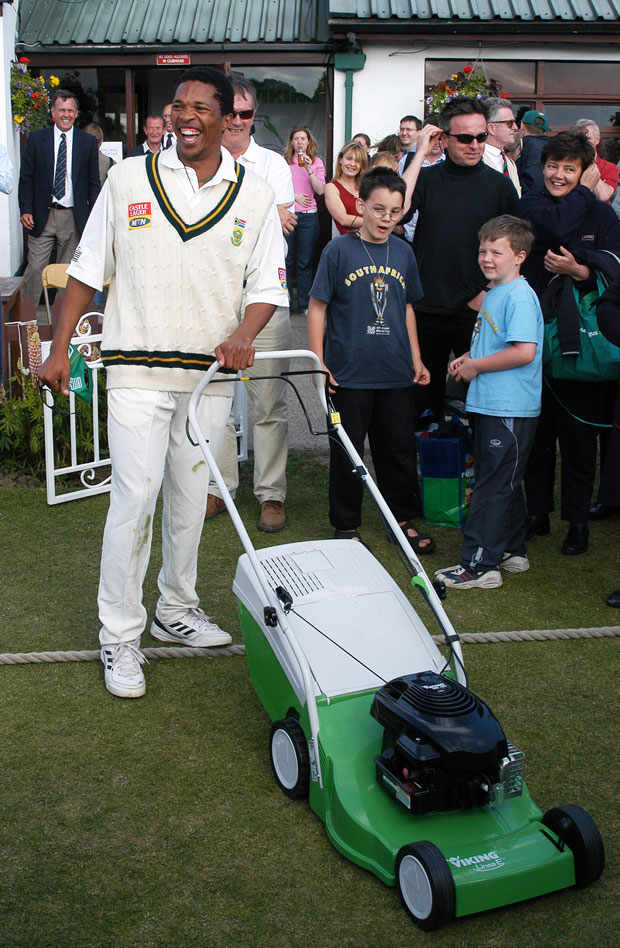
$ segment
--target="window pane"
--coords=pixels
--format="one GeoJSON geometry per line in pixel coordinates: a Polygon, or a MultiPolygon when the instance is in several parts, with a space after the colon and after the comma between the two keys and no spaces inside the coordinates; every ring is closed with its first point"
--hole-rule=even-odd
{"type": "Polygon", "coordinates": [[[41,73],[49,82],[50,75],[56,75],[60,81],[59,88],[67,89],[76,94],[81,109],[76,125],[80,127],[94,121],[102,126],[105,140],[109,140],[126,142],[127,120],[125,101],[125,87],[124,70],[117,67],[84,68],[72,70],[57,67],[56,69],[42,69],[41,73]]]}
{"type": "MultiPolygon", "coordinates": [[[[520,61],[487,61],[484,65],[487,77],[498,80],[502,84],[504,92],[516,94],[533,93],[535,89],[535,63],[520,61]]],[[[426,60],[425,67],[425,86],[434,85],[444,80],[453,73],[461,71],[467,63],[462,60],[426,60]]]]}
{"type": "Polygon", "coordinates": [[[572,62],[547,62],[544,67],[544,90],[546,94],[572,94],[587,95],[591,94],[599,96],[603,89],[607,97],[617,95],[620,99],[620,69],[618,63],[572,62]]]}
{"type": "Polygon", "coordinates": [[[591,118],[601,127],[610,126],[616,124],[618,102],[611,102],[607,104],[579,103],[564,104],[550,103],[545,104],[544,112],[554,131],[556,126],[569,126],[581,118],[591,118]]]}
{"type": "Polygon", "coordinates": [[[326,151],[325,102],[325,70],[321,67],[278,67],[276,72],[272,67],[236,67],[231,66],[231,79],[236,75],[249,79],[257,89],[258,107],[254,122],[255,128],[254,136],[258,144],[282,153],[293,125],[307,125],[318,142],[320,155],[325,159],[326,151]]]}

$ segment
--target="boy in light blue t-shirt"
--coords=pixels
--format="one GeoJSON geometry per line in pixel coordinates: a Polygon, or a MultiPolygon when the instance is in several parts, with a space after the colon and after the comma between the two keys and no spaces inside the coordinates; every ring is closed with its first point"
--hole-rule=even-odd
{"type": "Polygon", "coordinates": [[[521,482],[534,437],[541,402],[543,325],[541,309],[536,295],[520,274],[520,268],[531,248],[534,237],[529,222],[504,214],[486,223],[479,232],[479,264],[490,284],[474,328],[470,351],[456,359],[448,367],[455,379],[470,382],[465,406],[474,428],[474,452],[476,481],[465,526],[460,565],[437,571],[436,577],[452,588],[496,588],[502,585],[501,569],[521,573],[529,569],[525,545],[525,506],[521,482]]]}

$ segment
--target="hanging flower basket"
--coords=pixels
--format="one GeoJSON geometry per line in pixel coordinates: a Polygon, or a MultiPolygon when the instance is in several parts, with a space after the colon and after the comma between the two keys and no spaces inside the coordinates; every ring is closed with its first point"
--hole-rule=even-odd
{"type": "Polygon", "coordinates": [[[465,96],[483,100],[491,97],[508,98],[507,93],[502,93],[502,84],[497,80],[487,77],[485,72],[478,67],[474,67],[470,64],[464,66],[463,70],[450,76],[446,80],[427,88],[425,100],[425,119],[436,119],[442,108],[456,96],[465,96]]]}
{"type": "MultiPolygon", "coordinates": [[[[43,75],[35,78],[29,71],[27,57],[22,57],[19,61],[11,63],[11,102],[14,126],[24,135],[33,130],[47,127],[50,123],[50,97],[43,75]]],[[[51,75],[49,83],[52,88],[59,84],[59,79],[51,75]]]]}

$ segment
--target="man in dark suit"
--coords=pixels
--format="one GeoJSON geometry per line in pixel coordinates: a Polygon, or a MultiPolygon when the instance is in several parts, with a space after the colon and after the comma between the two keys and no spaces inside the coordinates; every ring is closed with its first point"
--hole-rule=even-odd
{"type": "Polygon", "coordinates": [[[141,144],[136,146],[128,152],[127,157],[140,156],[161,150],[164,131],[164,119],[158,115],[149,115],[146,119],[143,129],[145,136],[145,141],[141,144]]]}
{"type": "Polygon", "coordinates": [[[25,292],[37,306],[41,293],[41,272],[48,263],[55,243],[58,263],[70,262],[87,219],[100,190],[97,143],[93,136],[73,127],[78,114],[78,104],[74,94],[65,90],[58,90],[53,97],[51,111],[55,126],[29,133],[21,163],[18,193],[22,225],[29,232],[28,263],[25,273],[25,292]]]}
{"type": "Polygon", "coordinates": [[[172,108],[172,103],[167,103],[162,110],[162,116],[164,123],[164,136],[162,142],[162,149],[167,150],[171,145],[176,143],[176,136],[173,129],[171,116],[172,108]]]}

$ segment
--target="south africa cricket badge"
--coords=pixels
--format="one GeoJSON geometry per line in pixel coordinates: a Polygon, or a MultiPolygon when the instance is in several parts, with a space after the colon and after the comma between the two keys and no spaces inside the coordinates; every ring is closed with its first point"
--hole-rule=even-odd
{"type": "Polygon", "coordinates": [[[235,218],[231,240],[232,244],[237,247],[240,246],[243,238],[244,230],[247,222],[239,218],[235,218]]]}

